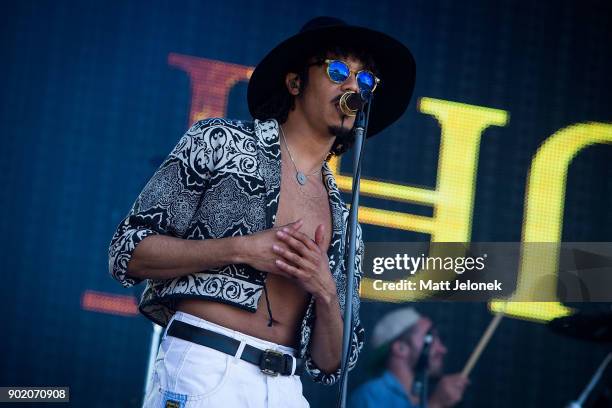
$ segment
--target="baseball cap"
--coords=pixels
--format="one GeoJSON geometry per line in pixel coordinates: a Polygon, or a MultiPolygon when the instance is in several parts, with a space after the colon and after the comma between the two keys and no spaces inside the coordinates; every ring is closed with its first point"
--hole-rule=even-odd
{"type": "Polygon", "coordinates": [[[396,339],[400,335],[417,323],[421,316],[413,307],[403,307],[395,310],[387,314],[379,320],[373,331],[372,340],[372,348],[378,348],[396,339]]]}

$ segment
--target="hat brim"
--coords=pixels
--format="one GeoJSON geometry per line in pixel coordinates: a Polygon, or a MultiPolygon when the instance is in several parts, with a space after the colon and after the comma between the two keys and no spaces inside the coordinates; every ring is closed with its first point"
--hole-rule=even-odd
{"type": "Polygon", "coordinates": [[[401,117],[408,107],[414,88],[416,73],[415,61],[409,49],[400,42],[383,33],[363,27],[345,25],[325,27],[296,34],[281,43],[268,53],[256,67],[252,74],[248,85],[247,98],[250,113],[257,119],[269,119],[256,117],[257,108],[266,102],[268,96],[284,88],[284,78],[289,69],[304,56],[326,44],[333,44],[339,41],[358,45],[371,55],[377,67],[377,76],[382,80],[375,91],[371,109],[367,136],[371,137],[380,132],[401,117]]]}

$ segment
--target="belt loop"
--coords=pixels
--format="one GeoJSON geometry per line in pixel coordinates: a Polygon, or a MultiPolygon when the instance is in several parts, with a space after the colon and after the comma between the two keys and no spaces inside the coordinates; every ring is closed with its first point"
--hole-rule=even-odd
{"type": "Polygon", "coordinates": [[[294,356],[290,354],[290,356],[292,360],[292,367],[290,376],[291,375],[295,375],[296,370],[297,366],[297,362],[295,357],[294,356]]]}
{"type": "Polygon", "coordinates": [[[164,329],[162,335],[161,341],[165,340],[167,336],[167,333],[172,323],[177,317],[177,313],[182,313],[178,311],[175,314],[174,313],[168,322],[168,323],[164,329]]]}
{"type": "Polygon", "coordinates": [[[244,349],[246,345],[246,342],[242,340],[241,340],[238,348],[234,356],[236,360],[240,360],[241,357],[244,349]]]}

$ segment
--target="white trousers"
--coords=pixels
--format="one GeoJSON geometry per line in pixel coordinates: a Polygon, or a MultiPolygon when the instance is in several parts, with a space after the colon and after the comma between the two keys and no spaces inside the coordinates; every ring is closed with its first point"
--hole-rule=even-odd
{"type": "MultiPolygon", "coordinates": [[[[166,327],[159,349],[150,385],[143,404],[143,408],[195,408],[205,407],[238,408],[242,407],[255,408],[308,408],[309,404],[302,394],[302,385],[299,376],[271,376],[263,374],[258,366],[210,348],[167,335],[166,327]]],[[[184,312],[178,312],[171,318],[196,326],[220,333],[261,349],[271,349],[296,356],[295,350],[289,347],[279,345],[220,326],[184,312]]],[[[239,347],[239,354],[243,347],[239,347]]]]}

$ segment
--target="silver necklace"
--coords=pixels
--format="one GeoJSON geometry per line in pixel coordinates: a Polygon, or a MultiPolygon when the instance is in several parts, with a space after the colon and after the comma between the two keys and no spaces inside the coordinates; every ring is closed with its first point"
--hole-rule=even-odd
{"type": "Polygon", "coordinates": [[[286,140],[283,129],[281,125],[279,125],[281,136],[286,148],[296,173],[296,180],[300,186],[304,186],[308,181],[308,177],[312,176],[321,172],[320,169],[312,173],[307,175],[300,171],[299,171],[293,158],[286,140]]]}

